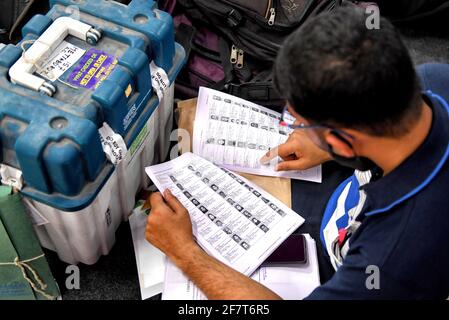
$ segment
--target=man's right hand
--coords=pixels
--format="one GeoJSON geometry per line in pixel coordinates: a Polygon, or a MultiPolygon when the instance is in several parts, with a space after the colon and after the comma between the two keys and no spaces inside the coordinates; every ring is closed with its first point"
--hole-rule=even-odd
{"type": "Polygon", "coordinates": [[[195,241],[192,232],[192,225],[188,211],[168,188],[164,193],[165,200],[158,191],[150,195],[151,212],[148,217],[145,236],[148,241],[163,252],[172,259],[180,258],[190,251],[194,247],[198,246],[195,241]]]}
{"type": "Polygon", "coordinates": [[[276,171],[299,170],[305,170],[324,163],[332,159],[329,153],[319,148],[308,136],[304,131],[299,129],[292,132],[286,142],[271,150],[261,159],[261,163],[267,163],[278,156],[285,161],[278,163],[275,169],[276,171]]]}

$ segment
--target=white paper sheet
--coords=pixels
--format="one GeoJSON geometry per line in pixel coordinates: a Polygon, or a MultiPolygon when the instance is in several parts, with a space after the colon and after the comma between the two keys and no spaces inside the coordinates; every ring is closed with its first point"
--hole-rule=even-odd
{"type": "MultiPolygon", "coordinates": [[[[299,300],[308,296],[314,289],[320,285],[319,272],[315,241],[307,233],[306,236],[308,255],[308,263],[284,266],[261,266],[251,277],[252,279],[267,287],[284,299],[287,300],[299,300]]],[[[192,281],[185,276],[180,269],[175,266],[168,258],[167,263],[165,282],[162,297],[163,300],[206,300],[207,298],[192,281]]]]}
{"type": "Polygon", "coordinates": [[[294,300],[303,299],[309,295],[314,289],[320,285],[319,269],[317,256],[316,245],[315,241],[311,238],[309,234],[304,235],[307,243],[308,261],[306,264],[294,264],[278,266],[267,265],[267,266],[262,265],[251,277],[251,278],[269,288],[285,300],[294,300]]]}
{"type": "Polygon", "coordinates": [[[162,300],[207,300],[207,298],[197,286],[187,277],[183,273],[171,260],[167,258],[166,261],[166,270],[164,286],[162,294],[162,300]]]}
{"type": "Polygon", "coordinates": [[[281,114],[269,109],[231,95],[207,88],[201,87],[199,93],[193,135],[193,152],[218,165],[234,171],[263,175],[305,180],[316,182],[321,182],[321,165],[307,170],[286,171],[278,172],[274,170],[276,164],[282,161],[278,156],[269,163],[262,165],[259,161],[267,151],[285,142],[292,130],[287,127],[280,126],[281,114]]]}
{"type": "Polygon", "coordinates": [[[146,172],[159,190],[163,191],[168,188],[181,202],[189,212],[198,244],[211,255],[226,264],[247,275],[251,275],[259,266],[281,243],[303,223],[304,219],[281,202],[242,177],[223,168],[219,168],[210,162],[192,153],[186,153],[181,156],[168,162],[146,168],[146,172]]]}
{"type": "Polygon", "coordinates": [[[145,238],[145,232],[147,217],[146,213],[140,209],[142,207],[137,207],[129,218],[129,221],[132,235],[138,273],[142,299],[147,299],[162,292],[165,275],[165,255],[159,250],[148,242],[145,238]]]}

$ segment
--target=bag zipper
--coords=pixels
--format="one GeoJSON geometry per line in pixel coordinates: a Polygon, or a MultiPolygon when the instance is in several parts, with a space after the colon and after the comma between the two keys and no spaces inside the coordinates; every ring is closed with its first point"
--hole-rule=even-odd
{"type": "Polygon", "coordinates": [[[269,26],[273,26],[276,14],[276,10],[273,5],[273,0],[269,0],[265,16],[265,20],[266,19],[269,26]]]}
{"type": "Polygon", "coordinates": [[[276,12],[275,8],[271,8],[270,11],[270,15],[268,20],[268,24],[269,26],[273,26],[275,22],[276,12]]]}
{"type": "MultiPolygon", "coordinates": [[[[235,37],[239,37],[246,39],[246,41],[251,42],[254,44],[260,45],[261,43],[265,45],[266,49],[269,53],[263,56],[270,56],[269,61],[272,61],[274,56],[276,56],[277,52],[280,47],[278,44],[268,41],[264,38],[258,37],[254,34],[248,35],[245,31],[243,27],[235,37]],[[276,49],[271,49],[272,45],[276,49]]],[[[221,15],[225,14],[225,12],[221,11],[215,7],[211,6],[209,2],[202,0],[198,0],[204,5],[211,11],[221,15]]],[[[256,16],[249,16],[255,21],[262,25],[266,26],[267,22],[265,18],[258,15],[256,16]]],[[[288,30],[292,28],[278,28],[278,26],[271,26],[272,30],[288,30]]],[[[267,60],[266,58],[262,58],[257,55],[253,56],[262,60],[267,60]]],[[[229,4],[224,6],[230,6],[228,0],[221,0],[225,3],[229,4]]],[[[248,12],[248,10],[245,11],[248,12]]],[[[232,55],[232,49],[231,52],[232,55]]]]}
{"type": "Polygon", "coordinates": [[[232,45],[231,50],[230,59],[230,63],[234,65],[234,64],[238,63],[237,62],[238,51],[235,45],[232,45]]]}
{"type": "Polygon", "coordinates": [[[242,49],[238,49],[237,58],[236,68],[238,69],[242,69],[244,64],[244,51],[242,49]]]}
{"type": "Polygon", "coordinates": [[[193,44],[191,50],[193,51],[197,54],[203,57],[218,63],[221,63],[221,60],[219,52],[217,52],[211,49],[205,47],[197,43],[193,42],[193,44]]]}
{"type": "MultiPolygon", "coordinates": [[[[267,27],[267,18],[260,15],[243,7],[225,0],[221,0],[226,7],[235,7],[247,13],[249,19],[263,27],[267,27]]],[[[293,28],[289,25],[280,24],[274,25],[274,21],[272,26],[271,24],[269,29],[282,32],[289,31],[293,28]]],[[[207,1],[202,1],[203,6],[204,5],[211,11],[221,15],[226,14],[226,12],[221,11],[215,7],[210,5],[207,1]]],[[[267,13],[271,13],[269,9],[267,13]]]]}
{"type": "Polygon", "coordinates": [[[236,66],[237,69],[242,69],[244,64],[244,52],[243,50],[238,48],[233,44],[231,48],[230,61],[231,64],[236,66]]]}
{"type": "Polygon", "coordinates": [[[205,82],[211,85],[215,83],[214,80],[211,79],[206,77],[206,76],[200,73],[199,72],[192,69],[188,69],[188,71],[186,72],[190,73],[199,78],[205,82]]]}

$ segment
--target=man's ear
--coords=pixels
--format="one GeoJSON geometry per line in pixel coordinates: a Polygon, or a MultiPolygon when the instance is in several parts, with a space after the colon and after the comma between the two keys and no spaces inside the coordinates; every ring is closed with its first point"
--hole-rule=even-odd
{"type": "Polygon", "coordinates": [[[339,155],[347,158],[351,158],[356,156],[355,152],[354,151],[348,143],[343,140],[347,140],[338,134],[334,132],[331,131],[325,134],[325,140],[332,148],[333,152],[339,155]]]}

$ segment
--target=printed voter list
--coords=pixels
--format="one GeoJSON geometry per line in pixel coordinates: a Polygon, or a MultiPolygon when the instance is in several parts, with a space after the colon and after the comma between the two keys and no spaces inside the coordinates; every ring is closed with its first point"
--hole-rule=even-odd
{"type": "Polygon", "coordinates": [[[278,172],[273,169],[282,159],[277,157],[267,164],[261,164],[260,160],[269,150],[278,146],[286,141],[292,129],[280,125],[281,114],[269,109],[231,95],[207,88],[201,87],[199,93],[193,135],[193,152],[214,163],[234,171],[262,175],[305,180],[320,183],[322,179],[322,170],[320,165],[306,170],[299,170],[278,172]]]}
{"type": "Polygon", "coordinates": [[[192,153],[186,153],[171,161],[145,168],[147,173],[160,192],[168,188],[181,202],[189,212],[197,242],[208,253],[229,266],[246,275],[251,275],[270,254],[292,233],[303,223],[304,219],[281,202],[242,177],[224,168],[219,168],[212,163],[192,153]]]}

